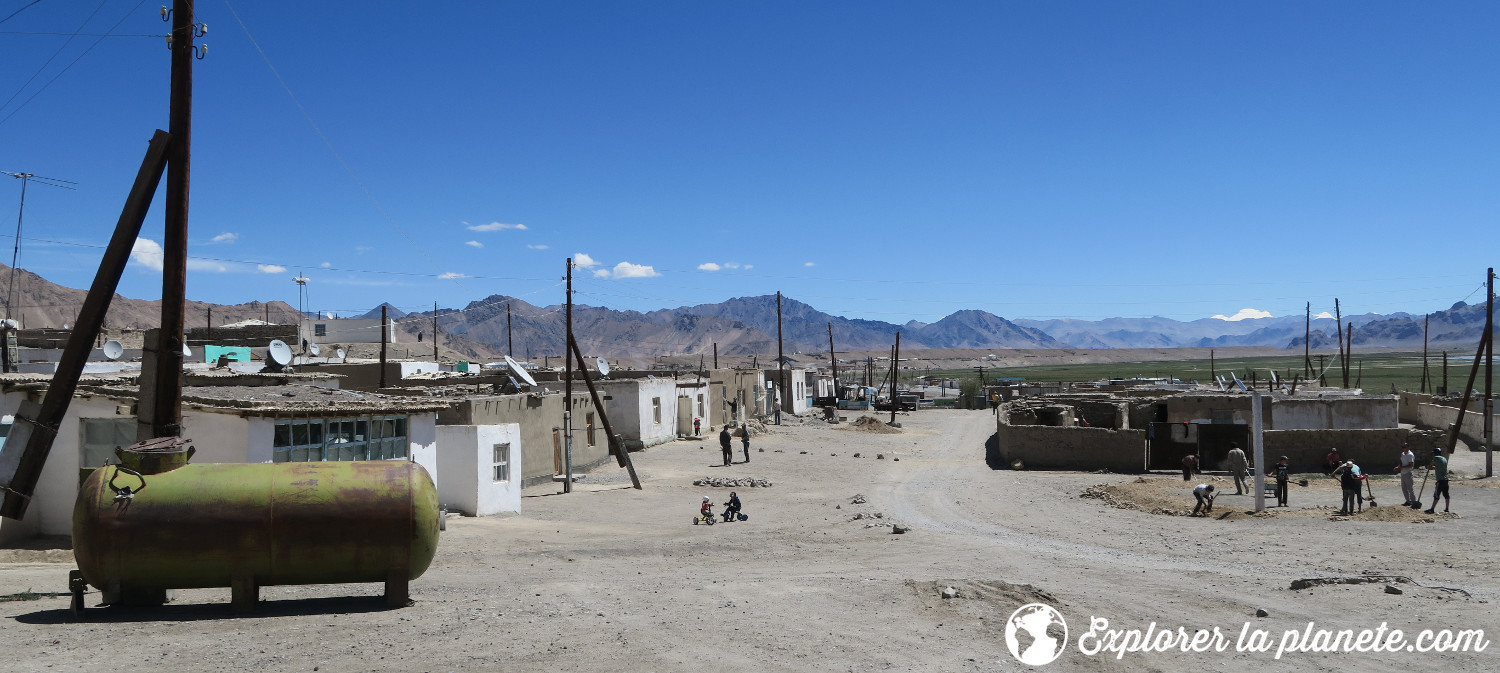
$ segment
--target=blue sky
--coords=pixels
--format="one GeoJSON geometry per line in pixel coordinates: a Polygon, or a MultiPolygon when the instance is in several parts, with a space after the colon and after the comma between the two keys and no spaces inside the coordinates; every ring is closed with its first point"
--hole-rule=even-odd
{"type": "MultiPolygon", "coordinates": [[[[1164,316],[1187,320],[1253,309],[1279,315],[1328,310],[1339,296],[1347,313],[1423,312],[1482,297],[1483,268],[1494,264],[1500,170],[1500,44],[1492,36],[1500,11],[1495,3],[938,2],[680,2],[197,3],[210,52],[196,64],[189,297],[209,301],[298,300],[293,276],[309,276],[310,310],[363,311],[385,300],[407,309],[460,306],[499,292],[542,305],[561,302],[564,259],[581,254],[597,265],[576,271],[577,302],[640,311],[779,291],[835,314],[895,322],[930,321],[968,307],[1012,318],[1164,316]]],[[[167,127],[168,54],[164,34],[156,3],[0,1],[0,37],[7,55],[0,96],[17,95],[0,109],[0,168],[77,181],[78,191],[29,188],[20,265],[66,286],[87,287],[153,129],[167,127]]],[[[120,292],[138,298],[161,294],[149,247],[162,238],[160,193],[120,292]]],[[[0,181],[0,242],[9,246],[20,181],[0,181]]]]}

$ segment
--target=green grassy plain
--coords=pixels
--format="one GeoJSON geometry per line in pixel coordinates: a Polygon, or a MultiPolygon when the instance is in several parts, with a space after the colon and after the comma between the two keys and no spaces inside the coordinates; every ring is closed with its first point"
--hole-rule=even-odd
{"type": "MultiPolygon", "coordinates": [[[[1193,360],[987,368],[984,373],[987,379],[1018,377],[1031,381],[1087,382],[1110,378],[1171,377],[1187,381],[1211,382],[1214,372],[1229,380],[1231,371],[1248,384],[1253,370],[1257,381],[1264,382],[1272,369],[1290,384],[1292,377],[1303,375],[1303,356],[1299,354],[1269,357],[1227,358],[1193,360]]],[[[1355,353],[1351,363],[1350,386],[1358,386],[1370,393],[1389,393],[1394,390],[1418,391],[1420,387],[1422,367],[1422,353],[1355,353]]],[[[1450,354],[1448,372],[1449,390],[1462,390],[1472,364],[1472,355],[1462,360],[1450,354]]],[[[1442,385],[1442,355],[1429,355],[1429,390],[1442,385]]],[[[1336,356],[1324,358],[1328,366],[1324,372],[1328,386],[1338,386],[1342,382],[1336,356]]],[[[934,374],[960,378],[976,377],[975,369],[930,372],[934,374]]],[[[1320,365],[1315,355],[1313,361],[1315,371],[1320,365]]]]}

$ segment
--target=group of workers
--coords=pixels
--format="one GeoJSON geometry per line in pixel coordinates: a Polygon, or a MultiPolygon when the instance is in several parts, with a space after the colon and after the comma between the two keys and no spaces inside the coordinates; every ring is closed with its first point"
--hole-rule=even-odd
{"type": "MultiPolygon", "coordinates": [[[[1342,492],[1342,505],[1339,515],[1349,515],[1362,512],[1364,499],[1360,493],[1366,486],[1367,475],[1351,460],[1343,460],[1335,447],[1325,457],[1325,474],[1340,481],[1342,492]]],[[[1399,476],[1405,500],[1404,506],[1416,508],[1421,505],[1414,481],[1415,455],[1408,443],[1403,443],[1402,450],[1394,470],[1399,476]]],[[[1442,448],[1437,446],[1427,467],[1436,480],[1432,505],[1424,513],[1433,514],[1439,499],[1443,500],[1445,513],[1449,511],[1450,500],[1447,459],[1442,448]]],[[[1248,476],[1250,467],[1244,452],[1237,444],[1232,442],[1224,464],[1234,481],[1237,495],[1250,492],[1248,476]]],[[[1286,507],[1290,477],[1288,456],[1282,455],[1265,475],[1274,480],[1275,495],[1278,507],[1286,507]]],[[[1192,492],[1196,500],[1192,515],[1197,516],[1209,514],[1218,493],[1214,485],[1203,483],[1194,487],[1192,492]]],[[[1182,460],[1184,481],[1191,480],[1193,474],[1199,472],[1199,456],[1191,453],[1182,460]]]]}

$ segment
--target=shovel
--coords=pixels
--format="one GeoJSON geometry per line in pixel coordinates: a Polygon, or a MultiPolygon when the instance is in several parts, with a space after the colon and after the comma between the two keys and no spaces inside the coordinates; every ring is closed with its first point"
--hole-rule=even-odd
{"type": "Polygon", "coordinates": [[[1365,482],[1369,496],[1366,499],[1370,507],[1374,508],[1378,506],[1374,495],[1373,494],[1373,488],[1368,478],[1365,482]]]}
{"type": "Polygon", "coordinates": [[[1412,509],[1421,509],[1421,504],[1423,495],[1425,492],[1425,485],[1431,472],[1430,467],[1424,474],[1424,478],[1416,500],[1410,505],[1412,509]]]}

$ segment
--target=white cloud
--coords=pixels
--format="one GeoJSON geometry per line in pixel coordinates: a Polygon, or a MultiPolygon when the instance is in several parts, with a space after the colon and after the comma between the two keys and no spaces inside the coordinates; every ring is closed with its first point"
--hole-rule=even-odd
{"type": "Polygon", "coordinates": [[[598,265],[599,263],[586,253],[576,253],[573,259],[573,262],[576,267],[583,268],[590,268],[598,265]]]}
{"type": "Polygon", "coordinates": [[[545,250],[549,249],[549,246],[544,244],[528,244],[526,247],[533,250],[545,250]]]}
{"type": "Polygon", "coordinates": [[[1324,319],[1332,319],[1336,316],[1328,312],[1324,311],[1319,313],[1312,316],[1313,318],[1324,319]]]}
{"type": "Polygon", "coordinates": [[[286,267],[272,264],[257,264],[257,270],[262,273],[275,274],[283,273],[287,271],[286,267]]]}
{"type": "Polygon", "coordinates": [[[749,270],[754,268],[754,266],[749,264],[747,264],[742,267],[745,270],[749,270]]]}
{"type": "Polygon", "coordinates": [[[211,242],[216,243],[232,243],[238,240],[239,236],[237,233],[225,232],[211,238],[211,242]]]}
{"type": "Polygon", "coordinates": [[[615,266],[613,270],[613,278],[643,278],[661,276],[651,265],[640,265],[622,261],[615,266]]]}
{"type": "Polygon", "coordinates": [[[723,268],[732,269],[736,269],[740,268],[741,264],[734,262],[727,262],[723,264],[723,268]]]}
{"type": "MultiPolygon", "coordinates": [[[[131,260],[139,265],[155,271],[164,271],[164,254],[162,246],[154,240],[138,237],[132,247],[131,260]]],[[[216,261],[193,258],[189,258],[186,263],[186,268],[191,271],[205,271],[219,273],[224,273],[230,271],[229,267],[216,261]]]]}
{"type": "Polygon", "coordinates": [[[163,251],[161,245],[152,240],[138,237],[134,242],[130,256],[132,261],[147,268],[161,272],[164,268],[163,251]]]}
{"type": "Polygon", "coordinates": [[[479,232],[490,232],[504,230],[527,230],[528,228],[523,224],[502,223],[498,222],[492,222],[488,224],[478,225],[469,225],[465,228],[469,230],[479,232]]]}
{"type": "Polygon", "coordinates": [[[370,246],[362,246],[356,246],[354,249],[357,254],[363,254],[374,249],[370,246]]]}
{"type": "Polygon", "coordinates": [[[611,275],[611,271],[608,269],[599,269],[592,272],[595,277],[605,278],[609,278],[611,275]]]}
{"type": "Polygon", "coordinates": [[[698,265],[698,270],[707,271],[717,271],[722,268],[718,263],[709,262],[698,265]]]}
{"type": "Polygon", "coordinates": [[[810,262],[806,262],[802,265],[805,267],[811,267],[816,266],[815,262],[808,261],[810,262]]]}
{"type": "Polygon", "coordinates": [[[320,264],[321,269],[322,268],[331,268],[332,264],[329,262],[325,261],[320,264]]]}
{"type": "Polygon", "coordinates": [[[482,248],[484,247],[483,243],[473,240],[465,242],[465,246],[466,245],[477,248],[482,248]]]}
{"type": "Polygon", "coordinates": [[[453,272],[446,272],[439,275],[438,278],[443,279],[454,279],[463,278],[467,276],[464,274],[453,272]]]}
{"type": "Polygon", "coordinates": [[[1246,319],[1265,318],[1274,317],[1272,313],[1262,310],[1251,308],[1244,308],[1231,316],[1217,315],[1211,316],[1212,318],[1229,321],[1238,321],[1246,319]]]}

